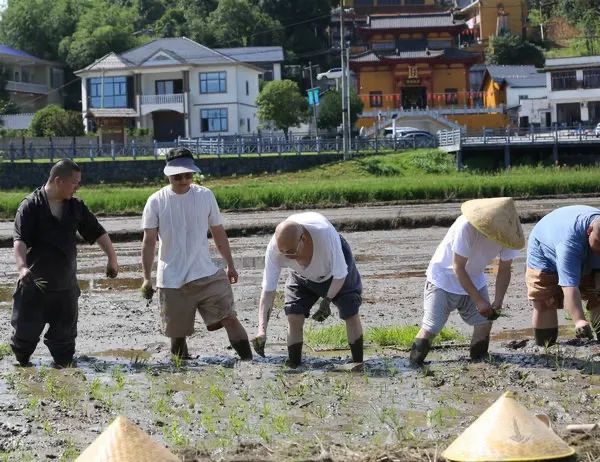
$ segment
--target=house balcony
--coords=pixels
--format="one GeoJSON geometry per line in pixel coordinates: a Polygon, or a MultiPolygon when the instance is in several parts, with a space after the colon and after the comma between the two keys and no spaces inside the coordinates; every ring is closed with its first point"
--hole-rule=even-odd
{"type": "Polygon", "coordinates": [[[6,91],[21,93],[26,93],[37,94],[48,95],[49,91],[48,85],[23,82],[11,81],[7,81],[5,87],[6,91]]]}
{"type": "Polygon", "coordinates": [[[184,94],[162,94],[160,95],[142,95],[140,98],[141,115],[145,115],[157,111],[162,110],[160,111],[169,110],[184,113],[184,94]]]}

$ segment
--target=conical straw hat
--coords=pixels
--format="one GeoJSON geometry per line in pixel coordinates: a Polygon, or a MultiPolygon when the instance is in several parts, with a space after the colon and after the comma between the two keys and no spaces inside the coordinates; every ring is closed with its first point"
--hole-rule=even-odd
{"type": "Polygon", "coordinates": [[[516,400],[512,392],[506,392],[457,438],[441,455],[447,459],[453,461],[487,462],[510,461],[525,461],[555,459],[567,457],[573,455],[575,451],[571,448],[545,424],[516,400]]]}
{"type": "Polygon", "coordinates": [[[107,428],[76,460],[76,462],[170,462],[180,461],[164,447],[157,443],[139,427],[125,417],[119,416],[107,428]]]}
{"type": "Polygon", "coordinates": [[[513,249],[522,249],[525,245],[524,235],[513,199],[509,197],[501,197],[499,198],[477,199],[468,201],[462,204],[461,210],[468,222],[489,239],[494,241],[505,247],[513,249]]]}

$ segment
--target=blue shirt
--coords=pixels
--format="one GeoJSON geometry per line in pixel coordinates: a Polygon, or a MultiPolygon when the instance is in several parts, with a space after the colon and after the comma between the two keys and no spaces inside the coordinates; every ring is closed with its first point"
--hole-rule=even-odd
{"type": "Polygon", "coordinates": [[[557,273],[559,280],[558,284],[562,287],[578,287],[583,274],[589,273],[591,269],[600,267],[600,258],[592,253],[589,244],[587,231],[590,225],[595,219],[600,217],[600,209],[588,206],[567,206],[555,210],[542,218],[535,226],[529,236],[527,252],[527,267],[549,273],[557,273]]]}

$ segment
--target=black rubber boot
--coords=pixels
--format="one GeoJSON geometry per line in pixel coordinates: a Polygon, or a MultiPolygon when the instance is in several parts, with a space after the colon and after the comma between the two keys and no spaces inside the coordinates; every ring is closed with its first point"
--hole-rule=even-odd
{"type": "Polygon", "coordinates": [[[296,368],[300,365],[302,356],[302,352],[303,342],[300,342],[295,344],[288,346],[288,360],[286,361],[286,365],[291,368],[296,368]]]}
{"type": "Polygon", "coordinates": [[[185,336],[180,338],[171,338],[171,354],[180,358],[186,360],[191,358],[189,354],[185,336]]]}
{"type": "Polygon", "coordinates": [[[411,349],[409,360],[411,365],[415,365],[418,366],[422,365],[426,357],[430,350],[430,343],[428,339],[416,338],[413,343],[411,349]]]}
{"type": "Polygon", "coordinates": [[[250,344],[248,339],[243,339],[245,340],[235,341],[237,342],[231,341],[231,345],[236,352],[239,356],[241,360],[245,361],[253,359],[253,355],[251,349],[250,344]]]}
{"type": "Polygon", "coordinates": [[[21,367],[26,367],[31,366],[30,360],[30,356],[20,353],[16,352],[13,347],[13,351],[15,355],[15,357],[21,367]]]}
{"type": "Polygon", "coordinates": [[[558,327],[551,328],[539,329],[534,328],[535,341],[538,346],[546,346],[548,347],[553,345],[556,343],[558,335],[558,327]]]}
{"type": "Polygon", "coordinates": [[[354,343],[349,344],[351,351],[353,363],[362,363],[363,361],[363,350],[364,352],[363,343],[363,337],[362,335],[357,339],[356,339],[354,343]]]}
{"type": "Polygon", "coordinates": [[[73,357],[69,357],[71,358],[54,358],[54,362],[53,367],[57,369],[61,369],[73,367],[76,367],[76,362],[73,357]]]}
{"type": "Polygon", "coordinates": [[[480,361],[485,359],[488,357],[489,341],[489,336],[475,343],[472,343],[470,347],[470,357],[472,361],[480,361]]]}

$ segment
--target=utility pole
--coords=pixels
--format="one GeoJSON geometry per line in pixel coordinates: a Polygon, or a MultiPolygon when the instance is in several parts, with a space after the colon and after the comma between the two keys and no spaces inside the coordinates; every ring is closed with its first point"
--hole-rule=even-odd
{"type": "Polygon", "coordinates": [[[350,93],[350,49],[348,46],[346,49],[346,68],[344,72],[346,80],[346,95],[344,96],[346,99],[347,118],[348,142],[349,155],[351,158],[352,152],[352,125],[351,116],[350,93]]]}
{"type": "Polygon", "coordinates": [[[345,160],[349,159],[348,140],[346,117],[346,104],[345,91],[346,87],[344,74],[345,72],[345,47],[344,24],[344,1],[341,0],[340,5],[340,54],[342,74],[341,79],[341,89],[342,111],[342,145],[343,159],[345,160]]]}
{"type": "Polygon", "coordinates": [[[312,102],[313,102],[312,106],[313,118],[315,130],[315,135],[317,138],[318,134],[317,117],[316,100],[313,89],[314,88],[313,86],[312,63],[313,62],[309,61],[309,66],[308,66],[310,77],[310,84],[312,95],[312,102]]]}

